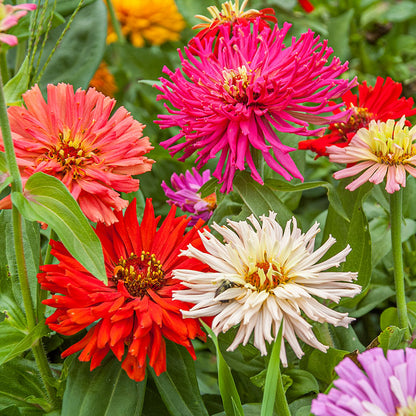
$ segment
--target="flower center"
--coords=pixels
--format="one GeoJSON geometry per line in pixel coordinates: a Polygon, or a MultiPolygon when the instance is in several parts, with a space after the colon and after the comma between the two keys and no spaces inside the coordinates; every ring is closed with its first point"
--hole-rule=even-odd
{"type": "Polygon", "coordinates": [[[396,416],[416,416],[416,400],[413,398],[409,397],[408,399],[407,406],[399,408],[396,409],[396,416]]]}
{"type": "MultiPolygon", "coordinates": [[[[208,18],[204,16],[197,15],[197,17],[205,21],[209,23],[207,24],[217,23],[217,22],[222,24],[228,22],[232,23],[236,21],[241,18],[249,19],[250,18],[261,17],[263,13],[255,9],[251,9],[244,11],[247,1],[245,0],[239,8],[239,1],[237,1],[233,4],[230,0],[222,4],[221,12],[216,6],[211,6],[207,8],[213,19],[208,18]]],[[[201,24],[197,27],[209,26],[206,24],[201,24]]]]}
{"type": "Polygon", "coordinates": [[[352,107],[353,113],[350,117],[348,121],[339,123],[334,123],[333,128],[339,132],[345,142],[348,142],[351,138],[351,133],[355,134],[360,128],[367,127],[369,123],[372,118],[372,114],[368,112],[367,108],[356,107],[352,107]]]}
{"type": "Polygon", "coordinates": [[[250,268],[245,278],[245,281],[255,287],[259,292],[264,290],[268,291],[273,289],[282,284],[284,284],[289,281],[289,277],[287,277],[287,273],[285,272],[284,267],[277,262],[274,261],[270,262],[259,262],[250,268]]]}
{"type": "Polygon", "coordinates": [[[213,211],[216,207],[217,206],[216,201],[217,203],[216,196],[215,192],[211,194],[204,198],[203,199],[207,204],[209,210],[213,211]]]}
{"type": "Polygon", "coordinates": [[[224,69],[222,72],[224,81],[223,86],[224,89],[235,101],[247,103],[248,99],[246,92],[248,86],[251,79],[251,69],[249,69],[244,65],[236,69],[238,70],[230,69],[224,69]]]}
{"type": "Polygon", "coordinates": [[[118,264],[115,266],[112,279],[115,284],[117,284],[119,280],[122,280],[127,291],[133,296],[142,298],[146,294],[148,289],[159,290],[164,284],[164,279],[165,273],[162,268],[160,261],[156,259],[155,255],[143,251],[139,257],[133,253],[125,260],[122,256],[119,260],[118,264]]]}
{"type": "Polygon", "coordinates": [[[40,162],[47,160],[55,160],[60,164],[64,172],[72,171],[73,179],[77,179],[78,177],[83,175],[83,171],[82,167],[85,166],[86,162],[91,161],[99,164],[99,159],[95,153],[99,153],[94,149],[94,151],[87,149],[85,143],[82,139],[82,134],[79,133],[74,136],[69,129],[65,128],[63,132],[59,134],[59,141],[54,148],[50,149],[46,157],[42,156],[39,161],[40,162]]]}

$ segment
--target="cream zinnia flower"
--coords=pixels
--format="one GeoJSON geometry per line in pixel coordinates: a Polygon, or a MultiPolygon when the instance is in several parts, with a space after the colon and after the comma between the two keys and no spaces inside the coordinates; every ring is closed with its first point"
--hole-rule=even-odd
{"type": "MultiPolygon", "coordinates": [[[[311,320],[319,322],[327,322],[336,326],[347,326],[353,319],[346,314],[335,311],[319,303],[314,296],[338,302],[342,296],[352,297],[361,291],[361,287],[351,282],[357,278],[357,273],[347,272],[323,271],[343,263],[351,249],[349,246],[331,258],[316,264],[336,241],[332,236],[318,249],[314,252],[315,235],[320,231],[317,222],[303,235],[294,218],[287,223],[284,232],[275,219],[276,213],[270,211],[269,216],[261,216],[262,225],[252,215],[247,219],[252,223],[228,221],[228,226],[220,226],[214,223],[212,227],[224,238],[224,244],[206,230],[200,234],[207,253],[202,252],[190,245],[182,254],[199,260],[209,265],[213,272],[202,272],[190,270],[174,270],[174,274],[188,289],[174,292],[174,299],[196,304],[188,311],[183,311],[183,317],[188,318],[215,316],[211,327],[215,333],[225,332],[236,325],[240,325],[237,335],[228,350],[235,350],[240,343],[245,345],[254,331],[254,344],[263,356],[267,354],[265,341],[271,342],[276,339],[283,317],[283,336],[299,358],[304,354],[296,337],[322,351],[326,351],[328,347],[319,342],[312,331],[312,325],[302,317],[301,310],[311,320]]],[[[283,342],[280,357],[285,366],[287,361],[283,342]]]]}

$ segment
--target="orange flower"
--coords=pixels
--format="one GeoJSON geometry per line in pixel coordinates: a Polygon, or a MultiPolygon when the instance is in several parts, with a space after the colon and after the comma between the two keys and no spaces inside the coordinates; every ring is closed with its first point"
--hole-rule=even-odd
{"type": "MultiPolygon", "coordinates": [[[[119,193],[136,191],[139,187],[139,180],[131,177],[151,170],[153,161],[144,156],[153,148],[147,137],[142,137],[142,131],[145,126],[132,118],[125,108],[121,107],[110,117],[116,101],[91,88],[87,91],[79,89],[74,93],[72,85],[62,84],[55,86],[50,84],[47,89],[48,102],[46,103],[37,85],[23,95],[26,107],[15,106],[9,107],[8,114],[18,163],[24,184],[34,172],[42,172],[58,178],[63,182],[77,201],[85,215],[92,221],[110,224],[118,220],[111,208],[119,211],[127,206],[128,202],[120,198],[119,193]]],[[[5,150],[0,136],[0,150],[5,150]]],[[[5,208],[4,200],[0,207],[5,208]]]]}
{"type": "MultiPolygon", "coordinates": [[[[134,46],[139,47],[143,47],[147,41],[152,45],[160,45],[166,42],[179,40],[181,31],[185,28],[185,22],[178,10],[174,0],[112,0],[117,17],[120,22],[123,34],[129,39],[134,46]]],[[[117,40],[117,36],[110,22],[108,34],[107,42],[111,43],[117,40]]]]}
{"type": "Polygon", "coordinates": [[[112,74],[109,70],[107,65],[103,60],[100,64],[89,84],[89,86],[94,88],[105,95],[110,97],[114,97],[114,94],[117,92],[118,88],[115,82],[114,76],[112,74]]]}
{"type": "Polygon", "coordinates": [[[59,264],[42,266],[38,278],[42,288],[55,294],[43,303],[57,309],[46,321],[52,330],[64,335],[73,335],[93,324],[82,339],[63,352],[62,357],[81,351],[80,361],[90,361],[91,370],[97,367],[111,350],[120,362],[124,356],[122,367],[133,380],[140,381],[144,379],[147,358],[158,376],[166,369],[165,338],[185,347],[195,360],[195,353],[190,340],[203,333],[198,320],[182,318],[181,310],[188,310],[191,305],[180,301],[172,300],[172,292],[183,289],[181,281],[172,277],[173,268],[186,268],[200,271],[209,270],[202,262],[179,255],[190,243],[203,250],[198,232],[203,220],[184,235],[189,220],[183,216],[175,218],[176,207],[172,207],[167,217],[158,230],[156,230],[160,217],[155,218],[151,200],[147,200],[142,223],[138,223],[136,212],[136,201],[132,202],[127,209],[124,218],[121,212],[115,213],[119,222],[108,227],[98,224],[96,232],[102,243],[108,279],[107,285],[93,276],[71,256],[61,243],[52,242],[52,254],[59,260],[59,264]]]}

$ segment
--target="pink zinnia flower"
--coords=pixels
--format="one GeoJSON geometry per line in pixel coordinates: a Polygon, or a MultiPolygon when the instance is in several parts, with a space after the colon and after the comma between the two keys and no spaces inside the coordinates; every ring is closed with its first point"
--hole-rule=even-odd
{"type": "Polygon", "coordinates": [[[385,358],[382,348],[374,348],[359,354],[357,358],[363,368],[359,368],[348,356],[334,368],[340,378],[334,381],[334,386],[327,395],[319,394],[317,399],[312,400],[312,414],[319,416],[411,416],[416,414],[416,350],[409,348],[405,350],[389,350],[385,358]]]}
{"type": "Polygon", "coordinates": [[[377,184],[381,183],[387,175],[386,190],[390,194],[399,190],[400,186],[405,187],[407,172],[416,178],[416,144],[413,143],[416,138],[416,125],[411,129],[405,125],[406,120],[404,116],[399,121],[389,120],[382,122],[372,120],[367,128],[361,128],[353,138],[347,147],[341,148],[335,145],[327,148],[330,162],[353,164],[350,166],[333,174],[335,179],[350,177],[362,172],[364,173],[349,184],[346,189],[353,191],[368,181],[377,184]]]}
{"type": "MultiPolygon", "coordinates": [[[[8,4],[4,5],[3,2],[5,0],[0,0],[0,32],[4,32],[14,26],[18,23],[19,19],[26,15],[28,11],[36,10],[36,4],[29,3],[21,4],[14,6],[8,4]]],[[[14,46],[19,42],[16,36],[4,33],[0,33],[0,42],[5,43],[11,46],[14,46]]]]}
{"type": "MultiPolygon", "coordinates": [[[[18,163],[24,184],[34,172],[44,172],[61,180],[78,202],[83,212],[91,221],[109,224],[116,222],[117,218],[111,209],[120,210],[128,206],[128,201],[121,199],[118,192],[133,192],[139,188],[139,180],[131,177],[151,170],[153,161],[144,156],[153,148],[147,137],[141,137],[144,125],[134,120],[124,107],[118,108],[110,118],[116,101],[91,88],[87,91],[79,89],[74,93],[72,85],[62,84],[47,86],[48,103],[46,103],[37,84],[22,96],[26,107],[16,106],[9,107],[8,114],[18,163]]],[[[0,136],[0,150],[4,150],[3,142],[0,136]]],[[[0,207],[5,209],[7,202],[3,200],[0,207]]]]}
{"type": "Polygon", "coordinates": [[[192,168],[192,174],[189,170],[183,174],[177,175],[175,172],[171,177],[171,181],[173,190],[163,181],[161,185],[167,197],[170,198],[167,202],[171,205],[177,205],[182,211],[192,213],[191,220],[188,225],[192,226],[196,224],[199,218],[203,219],[206,222],[211,217],[216,206],[216,194],[214,193],[202,199],[199,191],[202,186],[211,179],[210,170],[205,170],[200,175],[195,168],[192,168]]]}
{"type": "Polygon", "coordinates": [[[218,53],[213,52],[214,39],[202,44],[196,37],[194,46],[185,49],[185,55],[180,53],[182,68],[172,72],[165,67],[163,71],[170,76],[171,81],[161,78],[162,86],[156,86],[163,94],[157,98],[169,101],[172,107],[165,105],[170,115],[160,115],[156,122],[163,128],[178,126],[181,132],[160,144],[174,154],[184,149],[184,155],[178,160],[186,160],[193,152],[198,152],[198,169],[220,152],[218,165],[213,174],[223,184],[222,191],[231,191],[233,178],[237,169],[245,170],[247,164],[254,179],[262,185],[263,181],[256,168],[252,156],[254,150],[260,152],[268,165],[286,179],[303,178],[289,154],[294,148],[282,144],[275,130],[307,136],[321,133],[321,129],[307,130],[309,123],[326,124],[349,117],[349,112],[326,117],[320,116],[323,112],[331,112],[342,104],[329,104],[329,100],[339,97],[353,86],[356,82],[336,78],[348,69],[347,63],[343,64],[335,57],[328,63],[332,50],[327,45],[327,41],[320,42],[311,30],[304,34],[297,40],[293,39],[288,47],[284,45],[283,41],[291,25],[285,23],[282,29],[265,27],[259,30],[260,19],[251,25],[235,25],[232,32],[224,25],[220,27],[220,35],[218,39],[218,53]],[[184,137],[184,143],[176,143],[184,137]]]}

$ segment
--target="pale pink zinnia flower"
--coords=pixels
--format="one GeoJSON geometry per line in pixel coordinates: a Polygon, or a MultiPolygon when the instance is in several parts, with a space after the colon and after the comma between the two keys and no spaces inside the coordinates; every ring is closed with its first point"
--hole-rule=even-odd
{"type": "MultiPolygon", "coordinates": [[[[318,341],[309,322],[302,316],[301,311],[312,321],[327,322],[336,326],[347,326],[353,319],[322,304],[315,297],[338,302],[342,296],[353,297],[361,291],[360,286],[350,283],[358,277],[355,272],[324,271],[340,265],[351,250],[349,246],[329,259],[317,263],[336,241],[332,236],[314,252],[315,235],[319,232],[319,224],[315,223],[307,233],[302,233],[293,217],[283,230],[275,219],[276,214],[270,211],[269,216],[261,216],[261,225],[253,215],[246,221],[235,222],[228,220],[228,227],[215,224],[211,227],[221,235],[223,243],[207,230],[200,234],[206,253],[190,245],[182,254],[208,264],[212,272],[180,269],[174,271],[174,276],[190,289],[174,292],[173,298],[195,305],[188,311],[183,311],[184,318],[213,317],[212,328],[217,335],[239,325],[238,333],[228,350],[235,350],[239,344],[246,345],[253,333],[254,343],[263,356],[267,354],[266,341],[271,342],[276,339],[280,326],[283,320],[283,336],[299,358],[304,355],[297,338],[319,350],[326,351],[328,347],[318,341]]],[[[285,348],[282,342],[281,357],[283,364],[287,364],[285,348]]]]}
{"type": "Polygon", "coordinates": [[[20,4],[13,6],[9,4],[3,4],[5,0],[0,0],[0,42],[5,43],[11,46],[15,46],[18,42],[18,40],[16,36],[4,33],[2,33],[6,31],[17,24],[19,19],[26,15],[28,11],[36,10],[37,5],[30,3],[20,4]]]}
{"type": "MultiPolygon", "coordinates": [[[[131,177],[151,170],[153,161],[144,156],[153,148],[147,137],[142,137],[144,125],[133,119],[124,107],[119,107],[111,117],[116,101],[91,88],[87,91],[79,89],[74,93],[72,85],[62,83],[55,86],[50,84],[47,88],[48,101],[46,103],[37,85],[22,95],[26,107],[14,106],[7,108],[18,163],[24,184],[34,172],[44,172],[61,180],[78,202],[83,212],[91,221],[109,224],[118,221],[111,208],[120,210],[128,206],[128,201],[121,199],[118,192],[133,192],[139,188],[139,180],[131,177]]],[[[4,150],[3,142],[0,136],[0,150],[4,150]]],[[[4,208],[7,202],[3,200],[0,206],[4,208]]]]}
{"type": "Polygon", "coordinates": [[[392,193],[406,186],[406,176],[408,172],[416,178],[416,144],[413,143],[416,138],[416,126],[410,129],[405,124],[406,120],[404,116],[397,122],[391,119],[384,122],[372,120],[367,128],[361,128],[353,138],[347,147],[342,148],[335,146],[327,147],[330,162],[353,164],[353,165],[337,172],[333,175],[335,179],[350,177],[363,172],[359,177],[351,182],[346,188],[353,191],[368,181],[377,184],[381,183],[387,175],[386,188],[387,193],[392,193]]]}
{"type": "Polygon", "coordinates": [[[260,183],[264,183],[254,164],[252,154],[254,150],[259,152],[270,167],[288,180],[303,177],[288,154],[296,148],[283,145],[279,139],[277,132],[313,135],[320,133],[321,129],[307,130],[309,123],[326,124],[344,119],[350,113],[341,113],[331,116],[319,116],[325,112],[330,112],[341,106],[328,101],[340,96],[350,89],[356,82],[337,78],[348,69],[347,63],[343,64],[335,57],[329,62],[332,49],[327,46],[327,41],[319,42],[319,38],[312,31],[302,34],[298,40],[292,39],[288,46],[283,45],[283,41],[291,25],[285,22],[281,30],[276,26],[272,29],[267,26],[259,29],[260,22],[258,18],[252,25],[234,25],[232,31],[225,24],[220,27],[220,36],[202,44],[198,38],[194,38],[192,47],[185,48],[185,54],[180,53],[182,68],[172,72],[165,67],[163,71],[170,76],[171,81],[161,78],[162,86],[155,86],[163,93],[157,97],[170,102],[171,106],[165,105],[170,115],[160,115],[156,122],[163,128],[177,126],[181,129],[178,134],[161,143],[172,155],[184,149],[184,155],[178,160],[185,160],[196,151],[198,155],[198,169],[220,153],[218,164],[213,174],[223,184],[222,191],[230,191],[236,170],[245,170],[247,164],[254,179],[260,183]],[[213,51],[213,41],[218,52],[213,51]],[[184,137],[184,142],[176,143],[184,137]]]}

